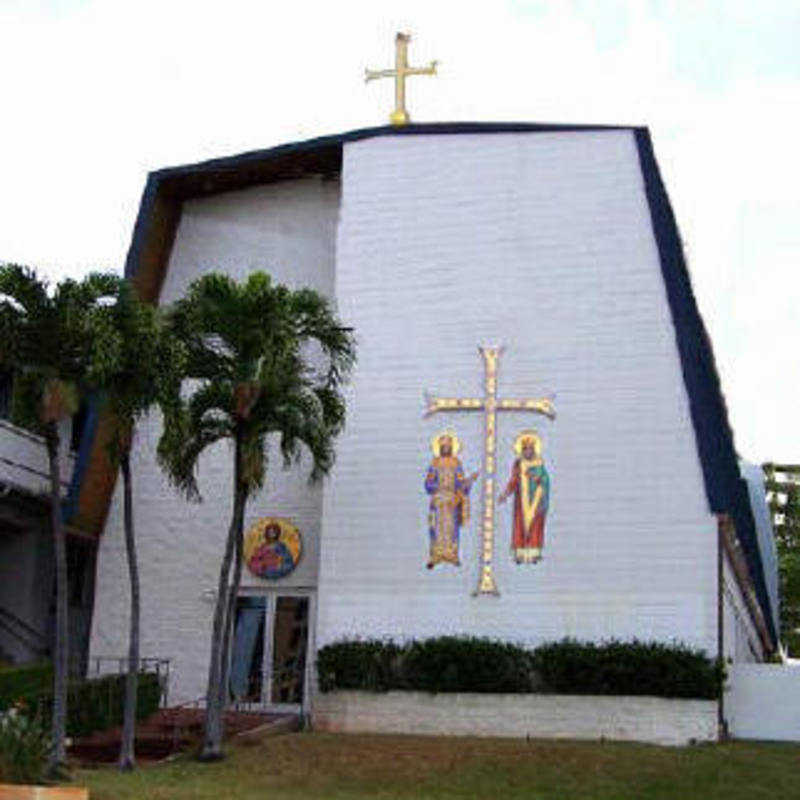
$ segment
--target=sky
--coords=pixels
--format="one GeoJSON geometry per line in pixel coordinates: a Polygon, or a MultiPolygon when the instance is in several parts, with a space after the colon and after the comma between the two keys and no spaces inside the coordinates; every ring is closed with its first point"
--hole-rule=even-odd
{"type": "Polygon", "coordinates": [[[520,0],[276,2],[236,0],[0,0],[0,260],[30,264],[52,278],[122,268],[147,171],[386,122],[394,98],[391,81],[363,82],[364,69],[392,67],[395,31],[411,31],[410,61],[417,66],[439,59],[439,76],[409,79],[408,104],[415,122],[477,120],[631,124],[648,126],[681,232],[700,309],[712,341],[739,453],[750,461],[800,462],[800,355],[797,316],[800,305],[800,102],[800,4],[795,0],[681,0],[520,0]]]}

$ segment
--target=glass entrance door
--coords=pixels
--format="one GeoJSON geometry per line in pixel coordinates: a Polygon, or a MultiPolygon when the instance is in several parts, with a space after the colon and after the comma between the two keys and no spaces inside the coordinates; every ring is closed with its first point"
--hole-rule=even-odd
{"type": "Polygon", "coordinates": [[[309,624],[312,598],[308,594],[275,594],[240,597],[237,602],[234,639],[231,657],[230,682],[230,696],[232,701],[248,707],[299,710],[304,703],[308,668],[307,658],[309,638],[309,624]]]}

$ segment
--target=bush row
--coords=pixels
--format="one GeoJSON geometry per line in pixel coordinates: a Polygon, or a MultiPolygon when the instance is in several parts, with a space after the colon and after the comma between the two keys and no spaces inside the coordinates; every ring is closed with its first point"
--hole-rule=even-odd
{"type": "MultiPolygon", "coordinates": [[[[121,725],[123,720],[125,685],[125,675],[110,675],[97,678],[70,682],[68,686],[68,700],[67,736],[78,737],[121,725]]],[[[50,724],[53,700],[53,673],[51,665],[38,665],[31,667],[22,667],[0,672],[0,711],[15,706],[21,706],[24,712],[32,716],[38,716],[46,726],[50,724]]],[[[158,676],[153,673],[139,673],[137,704],[137,719],[143,719],[155,712],[160,704],[162,689],[158,676]]]]}
{"type": "Polygon", "coordinates": [[[513,644],[498,642],[483,638],[440,637],[401,645],[391,641],[368,640],[344,641],[326,646],[319,651],[317,665],[320,690],[353,689],[372,691],[411,690],[434,692],[527,693],[613,695],[646,695],[677,698],[718,699],[724,679],[724,668],[702,652],[679,644],[609,641],[598,644],[567,639],[530,650],[513,644]]]}

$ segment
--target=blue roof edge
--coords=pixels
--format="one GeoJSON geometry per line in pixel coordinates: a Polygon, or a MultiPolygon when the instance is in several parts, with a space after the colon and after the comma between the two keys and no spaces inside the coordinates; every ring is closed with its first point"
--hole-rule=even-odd
{"type": "Polygon", "coordinates": [[[683,376],[689,400],[690,412],[709,505],[713,513],[728,514],[733,518],[738,538],[744,551],[751,578],[774,645],[778,640],[765,581],[763,565],[758,546],[754,520],[745,481],[741,477],[730,424],[710,341],[694,296],[675,218],[656,160],[649,131],[645,128],[636,128],[635,136],[661,269],[673,322],[683,376]]]}

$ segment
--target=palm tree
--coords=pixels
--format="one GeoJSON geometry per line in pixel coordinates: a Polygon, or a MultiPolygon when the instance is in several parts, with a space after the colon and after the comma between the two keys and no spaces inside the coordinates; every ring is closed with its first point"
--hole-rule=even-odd
{"type": "Polygon", "coordinates": [[[133,491],[130,455],[137,423],[157,401],[165,406],[174,401],[180,388],[181,357],[179,349],[168,335],[155,308],[139,301],[132,285],[124,279],[117,279],[110,301],[93,307],[88,320],[92,338],[88,379],[103,405],[109,419],[107,449],[110,462],[121,471],[123,480],[123,518],[131,597],[128,658],[122,739],[118,763],[122,771],[132,770],[135,765],[134,743],[140,649],[140,589],[134,530],[133,491]]]}
{"type": "Polygon", "coordinates": [[[47,283],[32,270],[18,265],[8,264],[0,267],[0,363],[12,369],[15,373],[12,416],[16,422],[41,434],[45,441],[49,464],[51,516],[56,572],[56,615],[54,661],[54,695],[52,719],[52,748],[48,769],[51,774],[56,773],[65,759],[65,738],[67,707],[68,652],[67,602],[67,566],[60,491],[61,480],[59,459],[60,443],[59,425],[77,411],[80,397],[85,388],[91,336],[86,322],[88,313],[98,300],[113,289],[114,276],[94,274],[79,282],[69,279],[62,280],[51,293],[47,283]]]}
{"type": "Polygon", "coordinates": [[[194,474],[198,459],[205,448],[224,438],[233,442],[233,509],[220,570],[213,624],[206,702],[205,736],[201,759],[221,759],[223,712],[228,696],[226,676],[232,627],[241,571],[243,522],[247,498],[263,485],[266,467],[266,445],[269,435],[278,435],[285,466],[299,459],[304,448],[310,452],[313,463],[310,480],[318,480],[329,471],[334,459],[333,442],[344,425],[345,407],[341,390],[356,357],[352,332],[341,326],[327,301],[312,289],[293,290],[272,283],[268,274],[254,273],[241,285],[223,274],[209,274],[194,282],[169,312],[171,329],[186,350],[186,375],[193,380],[194,392],[166,422],[158,456],[174,484],[189,498],[200,498],[194,474]]]}

